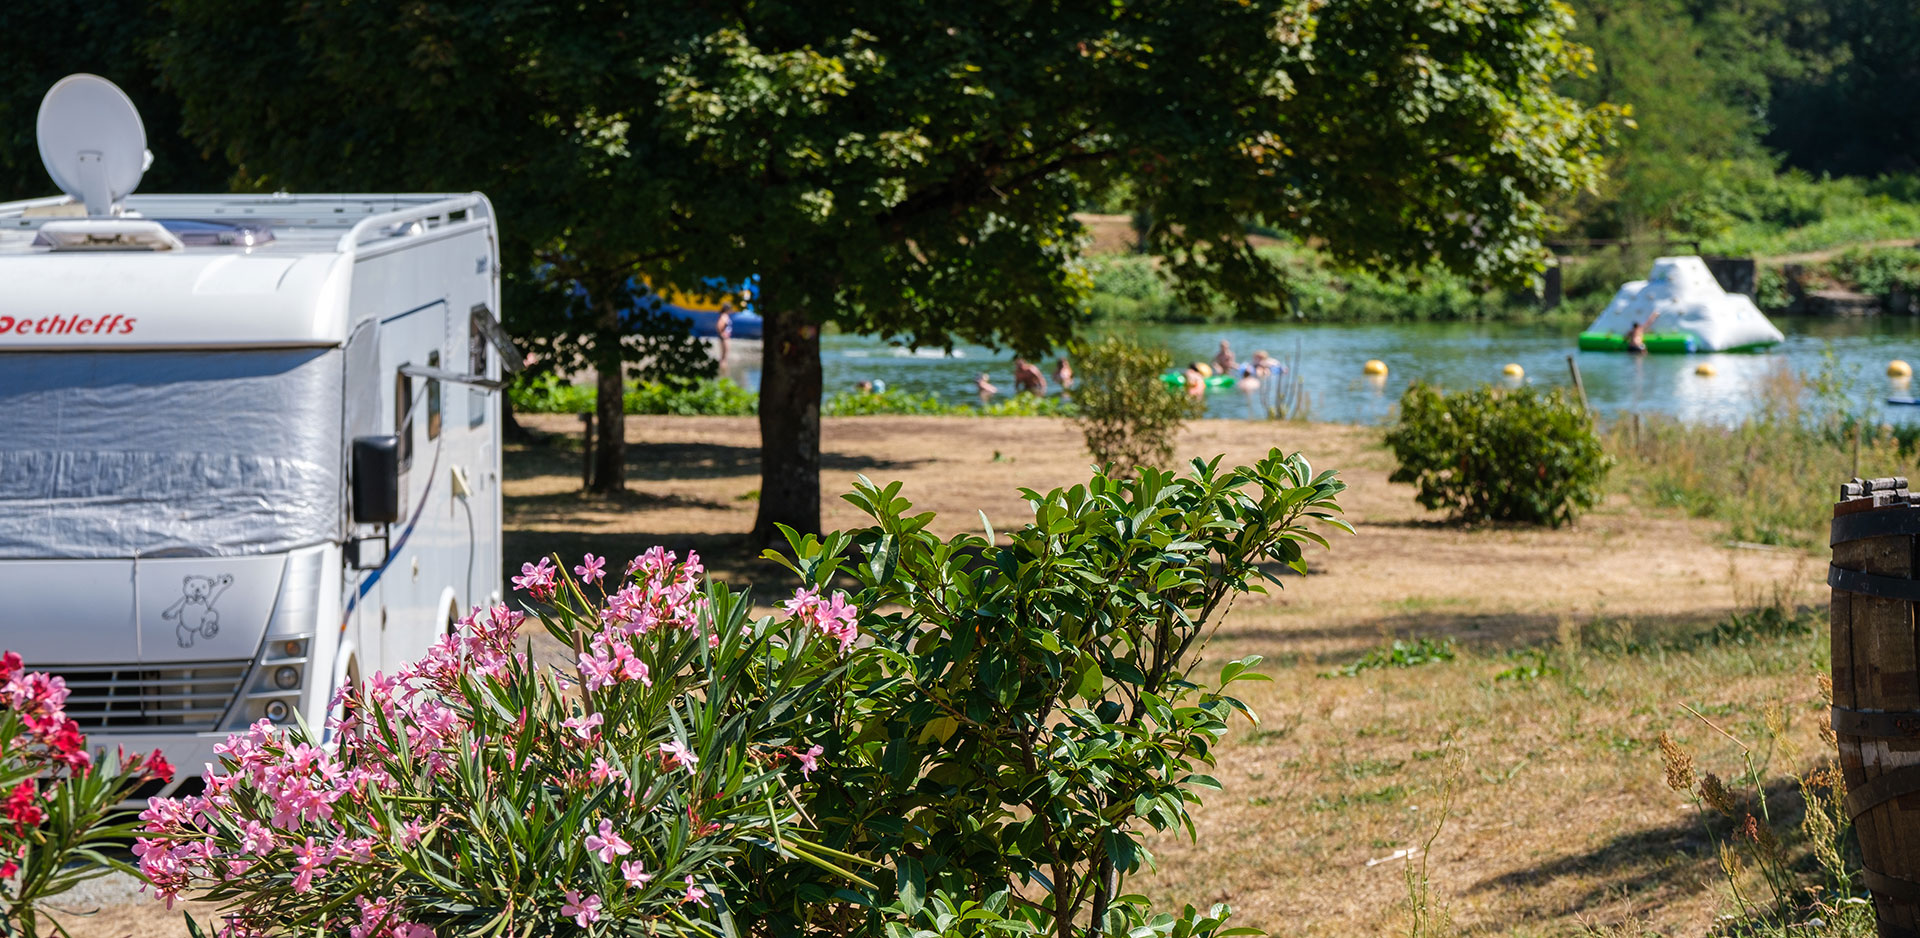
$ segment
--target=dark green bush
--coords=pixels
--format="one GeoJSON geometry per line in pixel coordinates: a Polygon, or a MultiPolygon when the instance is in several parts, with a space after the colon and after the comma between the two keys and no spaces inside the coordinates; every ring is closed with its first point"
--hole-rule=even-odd
{"type": "Polygon", "coordinates": [[[1417,485],[1419,503],[1432,510],[1447,509],[1461,522],[1510,521],[1559,526],[1598,502],[1611,459],[1604,453],[1591,416],[1558,389],[1542,392],[1530,387],[1507,389],[1490,386],[1449,395],[1417,381],[1401,397],[1398,421],[1385,438],[1400,464],[1389,480],[1417,485]]]}

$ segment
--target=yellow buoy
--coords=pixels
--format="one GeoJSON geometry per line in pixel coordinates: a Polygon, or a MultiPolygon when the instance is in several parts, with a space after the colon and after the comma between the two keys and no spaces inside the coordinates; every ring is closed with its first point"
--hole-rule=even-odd
{"type": "Polygon", "coordinates": [[[1363,372],[1368,375],[1374,375],[1383,376],[1388,373],[1387,365],[1382,361],[1378,359],[1371,359],[1366,362],[1363,367],[1363,372]]]}
{"type": "Polygon", "coordinates": [[[1910,378],[1914,372],[1911,367],[1906,361],[1897,359],[1889,362],[1885,373],[1890,377],[1897,378],[1910,378]]]}
{"type": "Polygon", "coordinates": [[[1502,372],[1504,376],[1512,378],[1523,378],[1525,373],[1523,367],[1516,363],[1508,363],[1503,367],[1502,372]]]}
{"type": "Polygon", "coordinates": [[[1718,373],[1712,364],[1706,363],[1701,363],[1695,367],[1695,374],[1704,377],[1712,377],[1718,373]]]}

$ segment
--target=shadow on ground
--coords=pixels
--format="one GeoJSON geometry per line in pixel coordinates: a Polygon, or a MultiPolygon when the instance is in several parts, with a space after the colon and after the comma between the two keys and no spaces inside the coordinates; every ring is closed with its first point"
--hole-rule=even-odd
{"type": "MultiPolygon", "coordinates": [[[[761,472],[759,447],[700,442],[649,443],[629,440],[626,465],[628,483],[698,480],[744,476],[755,477],[761,472]]],[[[508,446],[505,470],[507,479],[521,480],[549,476],[580,477],[583,458],[578,437],[546,436],[527,443],[508,446]]],[[[907,469],[931,463],[933,459],[893,460],[830,451],[821,453],[822,471],[871,473],[877,471],[907,469]]]]}
{"type": "MultiPolygon", "coordinates": [[[[1499,914],[1474,922],[1465,934],[1505,934],[1524,925],[1576,911],[1606,908],[1627,899],[1644,907],[1652,898],[1696,891],[1722,875],[1717,866],[1715,838],[1723,842],[1735,843],[1731,821],[1717,816],[1712,819],[1712,836],[1690,809],[1684,819],[1669,825],[1620,834],[1589,850],[1488,877],[1470,887],[1470,892],[1497,894],[1499,914]],[[1556,880],[1571,878],[1592,884],[1575,893],[1552,889],[1556,880]],[[1537,898],[1544,893],[1554,896],[1550,901],[1537,898]]],[[[1766,789],[1773,830],[1789,833],[1788,850],[1793,853],[1806,806],[1792,782],[1781,779],[1766,789]]]]}

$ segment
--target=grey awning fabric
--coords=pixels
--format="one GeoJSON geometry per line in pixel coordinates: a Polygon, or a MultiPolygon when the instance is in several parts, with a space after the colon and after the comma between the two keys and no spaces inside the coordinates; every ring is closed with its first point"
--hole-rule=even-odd
{"type": "Polygon", "coordinates": [[[0,559],[216,556],[275,553],[332,539],[339,534],[342,483],[341,400],[342,364],[338,348],[228,351],[0,352],[0,559]]]}

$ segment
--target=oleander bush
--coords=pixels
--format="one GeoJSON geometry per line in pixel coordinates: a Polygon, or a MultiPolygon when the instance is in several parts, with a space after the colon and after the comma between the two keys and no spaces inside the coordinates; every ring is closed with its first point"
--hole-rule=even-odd
{"type": "Polygon", "coordinates": [[[1491,386],[1449,394],[1417,381],[1401,396],[1396,423],[1385,436],[1399,463],[1389,481],[1415,484],[1419,503],[1429,509],[1450,511],[1457,520],[1468,523],[1498,521],[1561,526],[1598,502],[1612,459],[1604,452],[1591,415],[1558,388],[1546,391],[1526,386],[1511,389],[1491,386]]]}
{"type": "Polygon", "coordinates": [[[848,499],[874,519],[871,528],[820,538],[787,534],[790,553],[772,555],[804,580],[776,614],[750,617],[747,596],[704,580],[698,562],[653,550],[615,577],[591,554],[568,573],[544,559],[515,578],[540,623],[567,651],[563,665],[540,664],[516,635],[523,616],[504,607],[477,611],[418,663],[343,691],[328,726],[335,744],[261,724],[222,745],[223,771],[200,797],[152,802],[137,850],[157,893],[217,901],[226,935],[343,934],[353,938],[618,935],[888,936],[1234,934],[1225,907],[1156,912],[1123,885],[1147,861],[1145,830],[1194,829],[1187,811],[1215,781],[1205,773],[1239,703],[1230,685],[1255,678],[1256,657],[1200,670],[1198,656],[1227,602],[1283,567],[1304,570],[1303,547],[1326,542],[1314,526],[1340,528],[1337,478],[1276,451],[1249,467],[1197,462],[1187,477],[1147,469],[1134,481],[1097,474],[1086,484],[1029,496],[1035,519],[1021,529],[937,538],[894,485],[859,483],[848,499]]]}
{"type": "Polygon", "coordinates": [[[9,651],[0,657],[0,799],[0,929],[5,935],[32,938],[46,931],[67,935],[54,901],[73,887],[116,870],[132,870],[114,851],[136,827],[117,807],[150,781],[171,782],[174,771],[160,752],[129,757],[120,752],[104,753],[97,765],[76,722],[64,712],[67,690],[62,678],[24,670],[19,655],[9,651]]]}

